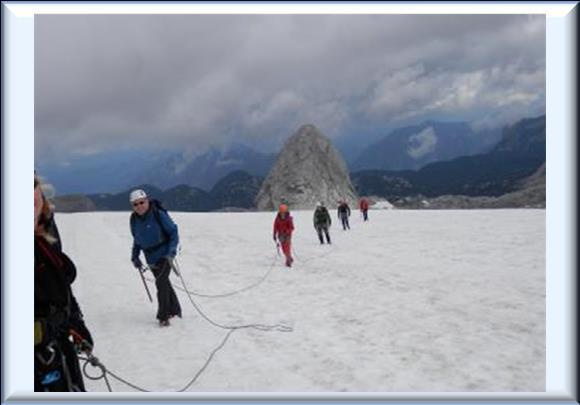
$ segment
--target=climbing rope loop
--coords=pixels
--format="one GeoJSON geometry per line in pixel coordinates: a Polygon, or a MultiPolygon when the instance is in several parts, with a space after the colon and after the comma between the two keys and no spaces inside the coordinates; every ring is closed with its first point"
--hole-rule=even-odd
{"type": "MultiPolygon", "coordinates": [[[[207,368],[215,356],[225,345],[234,332],[243,329],[253,329],[265,332],[273,331],[282,332],[292,332],[294,329],[286,325],[278,324],[273,325],[257,324],[250,324],[231,326],[222,325],[214,321],[205,314],[192,298],[193,295],[209,298],[218,298],[230,296],[251,289],[262,283],[268,277],[275,265],[278,258],[275,256],[268,270],[261,279],[257,282],[235,291],[225,294],[213,295],[195,294],[189,290],[179,268],[179,265],[175,259],[171,264],[174,272],[180,280],[183,287],[176,287],[185,292],[190,302],[199,315],[209,323],[215,327],[227,330],[227,332],[222,340],[212,351],[201,368],[195,372],[193,376],[187,384],[175,392],[184,392],[195,383],[207,368]]],[[[96,357],[91,353],[79,357],[79,359],[84,361],[82,370],[87,379],[95,381],[103,380],[105,383],[109,392],[113,392],[108,376],[127,386],[141,392],[151,392],[151,391],[132,383],[106,368],[104,364],[96,357]],[[88,370],[88,365],[98,370],[97,373],[91,374],[88,370]]],[[[147,280],[153,282],[156,280],[147,280]]]]}

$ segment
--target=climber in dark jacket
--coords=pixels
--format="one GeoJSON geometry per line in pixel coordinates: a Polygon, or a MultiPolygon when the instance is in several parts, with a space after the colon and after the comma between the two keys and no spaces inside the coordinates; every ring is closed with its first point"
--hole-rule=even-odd
{"type": "Polygon", "coordinates": [[[351,212],[350,208],[346,202],[347,201],[341,201],[339,202],[338,211],[338,217],[341,221],[342,222],[343,230],[350,229],[348,217],[350,216],[351,212]]]}
{"type": "Polygon", "coordinates": [[[327,243],[331,244],[329,233],[329,229],[331,225],[331,218],[329,213],[323,202],[318,202],[314,214],[313,221],[314,227],[317,233],[320,243],[320,244],[324,244],[323,231],[325,235],[327,243]]]}
{"type": "Polygon", "coordinates": [[[59,392],[72,391],[85,391],[82,375],[77,352],[91,353],[93,348],[93,339],[84,322],[82,313],[70,287],[76,277],[76,268],[68,256],[61,251],[57,244],[57,240],[48,229],[52,216],[52,210],[42,193],[39,180],[35,174],[34,195],[35,221],[34,238],[35,255],[34,300],[34,390],[42,392],[51,391],[59,392]]]}

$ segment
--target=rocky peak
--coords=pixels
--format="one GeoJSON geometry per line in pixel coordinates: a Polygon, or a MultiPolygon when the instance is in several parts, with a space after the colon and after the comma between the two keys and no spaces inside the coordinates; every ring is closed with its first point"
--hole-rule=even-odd
{"type": "Polygon", "coordinates": [[[344,199],[354,207],[358,198],[350,180],[347,167],[339,153],[330,142],[314,125],[308,124],[299,128],[297,132],[288,139],[278,156],[274,165],[265,180],[256,198],[256,206],[261,210],[275,210],[279,204],[283,202],[288,203],[291,209],[313,209],[318,201],[324,201],[329,208],[335,207],[338,201],[344,199]]]}

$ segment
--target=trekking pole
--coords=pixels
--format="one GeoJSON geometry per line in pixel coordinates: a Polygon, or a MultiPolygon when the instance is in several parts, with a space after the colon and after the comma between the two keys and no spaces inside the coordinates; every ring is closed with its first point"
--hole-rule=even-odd
{"type": "Polygon", "coordinates": [[[149,299],[151,303],[152,302],[153,302],[152,298],[146,283],[145,279],[143,275],[143,272],[146,271],[146,267],[145,270],[143,266],[139,269],[139,273],[143,283],[149,299]]]}

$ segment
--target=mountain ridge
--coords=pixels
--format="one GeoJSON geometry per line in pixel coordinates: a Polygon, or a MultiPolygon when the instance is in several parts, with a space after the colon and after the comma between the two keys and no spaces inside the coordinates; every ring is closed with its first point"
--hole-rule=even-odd
{"type": "MultiPolygon", "coordinates": [[[[479,197],[497,199],[509,194],[516,205],[527,206],[526,197],[533,206],[541,206],[542,197],[545,203],[545,115],[523,119],[503,129],[501,140],[489,151],[478,155],[462,156],[450,160],[430,163],[418,170],[391,171],[381,170],[345,171],[338,177],[325,177],[333,182],[342,182],[345,178],[352,179],[353,194],[370,195],[395,201],[427,199],[452,195],[463,196],[462,200],[479,197]]],[[[172,186],[164,191],[153,185],[143,185],[147,192],[166,201],[171,210],[195,211],[275,209],[278,200],[286,199],[296,193],[302,195],[302,199],[297,206],[311,207],[320,199],[332,206],[345,192],[329,195],[330,185],[320,183],[320,179],[310,179],[310,174],[325,171],[324,164],[310,165],[275,198],[270,200],[267,207],[257,205],[257,198],[265,180],[263,176],[255,176],[242,170],[235,170],[218,179],[210,191],[184,184],[172,186]],[[310,195],[304,200],[305,191],[310,195]],[[312,193],[313,188],[321,193],[312,193]]],[[[95,193],[88,195],[66,195],[57,198],[57,209],[64,211],[109,210],[129,210],[128,193],[133,186],[119,193],[95,193]]],[[[307,162],[313,153],[318,157],[314,161],[325,162],[329,159],[325,157],[333,146],[326,138],[314,151],[309,147],[296,151],[293,164],[287,164],[281,175],[295,177],[295,166],[300,162],[307,162]]],[[[474,201],[464,206],[494,206],[488,203],[474,201]]],[[[435,204],[457,204],[446,197],[435,204]]],[[[305,125],[301,129],[316,129],[312,126],[305,125]]],[[[347,167],[342,159],[338,167],[347,167]]],[[[350,196],[351,203],[355,202],[356,197],[350,196]]]]}

